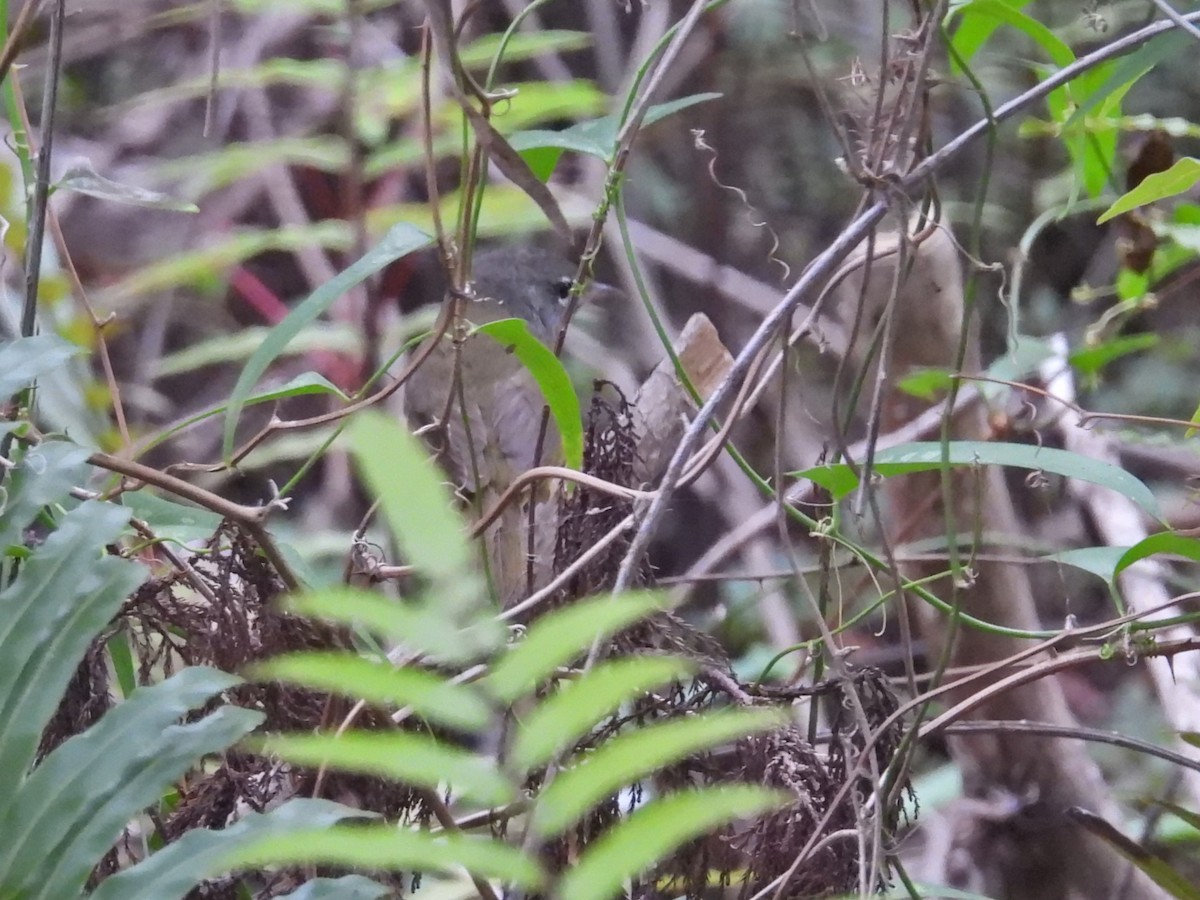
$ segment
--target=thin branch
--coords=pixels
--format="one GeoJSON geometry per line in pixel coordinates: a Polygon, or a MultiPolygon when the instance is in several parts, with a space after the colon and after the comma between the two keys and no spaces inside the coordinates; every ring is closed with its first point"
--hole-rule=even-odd
{"type": "Polygon", "coordinates": [[[34,335],[49,189],[53,136],[61,63],[65,0],[56,0],[50,16],[49,50],[42,103],[40,128],[41,136],[29,223],[25,262],[26,291],[21,322],[21,336],[28,337],[34,335]]]}
{"type": "Polygon", "coordinates": [[[1200,772],[1200,760],[1167,749],[1151,743],[1114,732],[1080,726],[1067,726],[1041,722],[976,720],[946,726],[945,733],[957,735],[968,734],[1019,734],[1074,739],[1097,743],[1107,744],[1162,759],[1184,768],[1200,772]]]}

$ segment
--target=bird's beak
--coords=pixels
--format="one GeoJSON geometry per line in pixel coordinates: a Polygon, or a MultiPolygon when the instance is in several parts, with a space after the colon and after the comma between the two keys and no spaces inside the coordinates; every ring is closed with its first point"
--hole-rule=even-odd
{"type": "Polygon", "coordinates": [[[604,302],[609,297],[619,293],[619,289],[606,283],[598,281],[592,281],[583,292],[580,297],[581,304],[592,304],[598,301],[604,302]]]}

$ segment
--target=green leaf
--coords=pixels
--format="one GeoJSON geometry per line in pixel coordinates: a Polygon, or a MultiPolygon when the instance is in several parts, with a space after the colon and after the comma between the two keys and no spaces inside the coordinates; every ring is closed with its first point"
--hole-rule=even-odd
{"type": "MultiPolygon", "coordinates": [[[[276,85],[291,86],[323,92],[331,99],[335,99],[345,76],[345,65],[342,60],[329,58],[302,60],[285,57],[272,57],[250,68],[222,67],[220,73],[220,88],[225,91],[237,89],[261,89],[276,85]]],[[[200,76],[175,82],[166,87],[141,93],[126,103],[110,108],[110,114],[118,115],[127,110],[156,105],[173,104],[181,100],[204,97],[211,89],[211,80],[207,72],[200,76]]]]}
{"type": "Polygon", "coordinates": [[[349,875],[338,878],[316,878],[309,881],[294,891],[281,896],[295,900],[381,900],[393,896],[391,888],[360,875],[349,875]]]}
{"type": "Polygon", "coordinates": [[[1122,301],[1136,301],[1146,296],[1150,289],[1151,280],[1149,272],[1139,273],[1127,268],[1122,268],[1118,273],[1115,285],[1118,299],[1122,301]]]}
{"type": "MultiPolygon", "coordinates": [[[[1200,833],[1200,813],[1191,811],[1172,803],[1160,800],[1156,800],[1154,804],[1167,810],[1180,819],[1198,833],[1200,833]]],[[[1200,746],[1195,739],[1186,741],[1193,746],[1200,746]]]]}
{"type": "MultiPolygon", "coordinates": [[[[441,472],[430,459],[425,448],[394,419],[378,412],[356,416],[348,431],[349,443],[358,466],[372,492],[378,495],[384,517],[404,556],[434,579],[439,588],[449,588],[472,568],[473,558],[463,532],[463,522],[455,512],[441,472]]],[[[469,592],[476,593],[478,585],[472,581],[469,592]]]]}
{"type": "Polygon", "coordinates": [[[548,182],[553,173],[562,154],[562,149],[553,147],[535,147],[520,153],[534,174],[541,182],[548,182]]]}
{"type": "Polygon", "coordinates": [[[599,802],[626,786],[688,756],[758,732],[768,731],[785,725],[788,717],[782,709],[737,709],[720,711],[648,726],[615,737],[564,769],[537,799],[531,825],[539,836],[548,838],[560,833],[577,821],[599,802]]]}
{"type": "Polygon", "coordinates": [[[615,825],[585,849],[580,861],[570,868],[560,882],[558,896],[565,900],[603,900],[623,896],[623,884],[647,869],[685,843],[739,818],[749,818],[782,807],[795,800],[784,793],[750,785],[729,785],[724,787],[675,793],[649,803],[615,825]]]}
{"type": "Polygon", "coordinates": [[[1181,202],[1174,208],[1171,219],[1174,224],[1186,226],[1200,226],[1200,204],[1185,202],[1181,202]]]}
{"type": "Polygon", "coordinates": [[[1119,59],[1107,73],[1105,80],[1094,88],[1080,103],[1063,125],[1064,130],[1077,126],[1099,106],[1115,93],[1124,94],[1139,80],[1162,62],[1172,58],[1191,47],[1195,38],[1181,30],[1176,29],[1153,38],[1138,50],[1119,59]]]}
{"type": "Polygon", "coordinates": [[[1118,337],[1093,347],[1089,347],[1071,354],[1069,360],[1072,366],[1081,374],[1087,376],[1095,376],[1108,364],[1122,357],[1156,347],[1161,341],[1159,335],[1152,332],[1118,337]]]}
{"type": "Polygon", "coordinates": [[[275,137],[266,141],[231,142],[214,151],[161,161],[147,166],[148,172],[157,179],[185,180],[189,196],[200,196],[257,174],[272,166],[309,168],[332,174],[342,173],[350,163],[350,154],[346,141],[336,134],[290,137],[275,137]]]}
{"type": "Polygon", "coordinates": [[[569,468],[578,469],[582,468],[583,448],[583,431],[580,404],[569,376],[560,360],[529,331],[528,324],[521,319],[511,318],[491,322],[478,326],[475,332],[487,335],[510,349],[534,378],[544,398],[560,434],[565,463],[569,468]]]}
{"type": "MultiPolygon", "coordinates": [[[[230,363],[243,364],[261,344],[271,330],[266,326],[249,326],[241,328],[236,334],[222,334],[207,340],[202,340],[165,355],[155,363],[152,370],[155,377],[161,378],[175,375],[190,374],[203,367],[230,363]]],[[[298,357],[317,352],[340,352],[350,354],[359,349],[361,339],[355,327],[345,324],[327,322],[314,324],[297,336],[281,356],[298,357]]]]}
{"type": "Polygon", "coordinates": [[[949,392],[954,383],[954,373],[949,370],[928,368],[918,370],[906,375],[897,383],[897,387],[903,392],[927,401],[932,401],[949,392]]]}
{"type": "MultiPolygon", "coordinates": [[[[485,193],[479,220],[477,239],[492,238],[511,241],[544,231],[545,219],[538,206],[520,188],[512,184],[498,183],[489,186],[485,193]]],[[[429,204],[403,203],[373,207],[367,214],[368,228],[373,231],[383,228],[397,221],[408,221],[434,229],[433,212],[429,204]]],[[[463,199],[460,191],[444,193],[440,207],[443,219],[456,217],[463,199]]],[[[572,211],[573,220],[581,224],[588,220],[576,211],[572,211]]]]}
{"type": "Polygon", "coordinates": [[[329,801],[318,799],[292,799],[268,814],[248,813],[223,830],[193,829],[139,863],[108,878],[89,896],[89,900],[163,900],[182,897],[201,881],[229,872],[230,866],[225,862],[228,853],[250,841],[267,836],[285,839],[292,833],[310,834],[344,819],[370,817],[374,815],[329,801]]]}
{"type": "Polygon", "coordinates": [[[1126,836],[1101,817],[1079,808],[1073,808],[1067,811],[1069,819],[1106,843],[1135,865],[1160,887],[1179,900],[1200,900],[1200,890],[1191,879],[1139,844],[1126,836]]]}
{"type": "Polygon", "coordinates": [[[222,522],[221,516],[206,509],[189,505],[151,493],[148,489],[121,494],[121,504],[129,509],[135,517],[147,523],[158,538],[183,544],[212,537],[222,522]]]}
{"type": "Polygon", "coordinates": [[[695,664],[685,659],[665,656],[618,659],[603,662],[576,680],[568,682],[522,719],[511,752],[512,764],[520,771],[528,771],[548,762],[558,753],[570,747],[600,721],[613,713],[623,704],[661,685],[680,680],[695,670],[695,664]]]}
{"type": "Polygon", "coordinates": [[[1194,561],[1200,561],[1200,540],[1169,532],[1163,532],[1146,537],[1131,547],[1121,556],[1114,569],[1114,578],[1137,562],[1154,555],[1167,554],[1178,556],[1194,561]]]}
{"type": "MultiPolygon", "coordinates": [[[[962,20],[954,32],[951,43],[959,56],[965,61],[969,61],[986,42],[989,37],[1003,22],[1002,18],[985,15],[961,15],[962,20]]],[[[972,11],[978,0],[959,0],[951,3],[946,16],[948,24],[955,16],[972,11]]],[[[1009,5],[1014,10],[1027,4],[1030,0],[1017,0],[1009,5]]]]}
{"type": "MultiPolygon", "coordinates": [[[[1117,132],[1116,127],[1124,92],[1118,90],[1111,93],[1100,102],[1098,112],[1085,120],[1082,127],[1077,126],[1071,129],[1060,128],[1058,133],[1069,156],[1076,179],[1082,183],[1091,197],[1099,196],[1111,179],[1115,161],[1117,132]]],[[[1100,65],[1077,76],[1067,85],[1051,92],[1046,98],[1047,105],[1055,122],[1065,122],[1080,103],[1086,102],[1107,79],[1112,68],[1112,63],[1100,65]]]]}
{"type": "Polygon", "coordinates": [[[453,746],[425,735],[400,731],[382,732],[349,730],[340,735],[330,733],[274,735],[253,743],[258,748],[297,765],[314,767],[325,766],[342,771],[376,776],[403,783],[436,790],[447,783],[456,795],[490,807],[510,803],[515,797],[515,789],[497,769],[491,759],[453,746]]]}
{"type": "Polygon", "coordinates": [[[1065,550],[1039,557],[1044,561],[1057,563],[1074,567],[1095,575],[1111,585],[1114,581],[1116,568],[1121,558],[1129,548],[1124,547],[1100,546],[1065,550]]]}
{"type": "Polygon", "coordinates": [[[478,691],[472,685],[451,683],[433,672],[411,667],[397,668],[389,663],[370,659],[347,652],[325,651],[303,651],[275,657],[251,666],[248,675],[257,680],[272,680],[302,685],[315,690],[335,693],[382,707],[411,707],[422,719],[453,729],[470,732],[480,732],[491,720],[491,710],[478,691]]]}
{"type": "MultiPolygon", "coordinates": [[[[332,395],[344,400],[348,399],[347,395],[322,376],[313,372],[306,372],[298,375],[282,386],[266,390],[252,395],[245,400],[245,406],[251,406],[267,402],[272,402],[292,397],[314,394],[332,395]]],[[[204,420],[225,412],[228,407],[224,404],[220,404],[179,421],[168,428],[156,434],[138,447],[138,454],[142,455],[164,442],[174,435],[204,420]]]]}
{"type": "Polygon", "coordinates": [[[25,560],[18,575],[0,594],[0,733],[0,799],[11,797],[31,765],[44,727],[51,718],[91,641],[114,616],[127,596],[141,584],[146,572],[140,565],[112,556],[101,556],[103,546],[118,539],[128,520],[128,511],[112,504],[88,500],[66,514],[57,527],[25,560]]]}
{"type": "Polygon", "coordinates": [[[242,229],[195,249],[169,255],[155,262],[139,266],[128,275],[100,292],[95,304],[107,308],[128,308],[134,299],[143,295],[187,285],[207,286],[212,291],[219,273],[254,256],[271,251],[294,252],[302,248],[320,247],[325,249],[347,251],[353,245],[353,236],[349,225],[343,220],[327,220],[309,224],[268,229],[242,229]]]}
{"type": "MultiPolygon", "coordinates": [[[[510,145],[524,156],[528,151],[554,148],[587,154],[611,163],[616,147],[616,140],[620,125],[619,118],[615,114],[579,123],[561,131],[533,130],[518,132],[510,136],[510,145]]],[[[697,94],[653,106],[647,111],[641,127],[647,127],[668,116],[694,105],[721,97],[719,93],[709,93],[697,94]]]]}
{"type": "MultiPolygon", "coordinates": [[[[48,505],[60,502],[66,498],[72,488],[84,482],[89,471],[86,462],[89,455],[87,450],[69,442],[48,440],[25,450],[16,468],[10,471],[0,490],[0,552],[6,552],[11,545],[23,545],[23,531],[48,505]]],[[[4,618],[0,615],[0,648],[3,648],[4,618]]]]}
{"type": "Polygon", "coordinates": [[[86,349],[53,334],[43,334],[0,343],[0,396],[6,403],[8,398],[27,387],[40,377],[58,369],[74,357],[84,353],[86,349]]]}
{"type": "Polygon", "coordinates": [[[1007,24],[1019,30],[1044,49],[1052,61],[1061,68],[1073,62],[1075,57],[1069,46],[1038,20],[1021,12],[1018,7],[1025,3],[1010,3],[1003,0],[971,0],[949,11],[963,15],[964,23],[956,30],[952,43],[963,60],[969,60],[997,24],[1007,24]],[[976,19],[975,23],[967,25],[969,19],[976,19]],[[992,19],[990,27],[982,23],[992,19]]]}
{"type": "Polygon", "coordinates": [[[118,697],[127,698],[137,689],[137,662],[130,641],[130,636],[125,630],[118,630],[106,640],[105,645],[116,683],[118,697]]]}
{"type": "MultiPolygon", "coordinates": [[[[1014,443],[974,441],[950,441],[948,465],[955,467],[978,465],[1000,465],[1048,472],[1092,483],[1117,491],[1131,500],[1160,522],[1161,514],[1155,496],[1144,483],[1120,467],[1069,451],[1014,443]]],[[[939,469],[942,463],[942,445],[936,442],[916,442],[882,450],[877,455],[873,473],[885,477],[939,469]]],[[[797,477],[807,478],[830,491],[836,501],[842,499],[858,488],[859,478],[847,464],[826,464],[795,473],[797,477]]]]}
{"type": "MultiPolygon", "coordinates": [[[[566,53],[584,49],[592,44],[593,38],[590,32],[558,29],[540,29],[534,32],[517,32],[511,35],[504,48],[504,63],[512,63],[527,60],[541,55],[566,53]]],[[[480,67],[489,65],[499,48],[502,35],[497,32],[478,38],[459,51],[459,60],[467,67],[480,67]]]]}
{"type": "MultiPolygon", "coordinates": [[[[575,80],[555,83],[529,82],[505,85],[506,90],[516,93],[512,99],[494,107],[492,123],[499,133],[508,134],[546,122],[569,120],[595,115],[603,111],[607,98],[591,81],[575,80]]],[[[430,151],[436,159],[451,157],[461,152],[460,138],[464,116],[458,104],[445,104],[435,114],[438,131],[430,148],[413,136],[404,136],[381,146],[364,160],[364,176],[378,177],[422,160],[430,151]]],[[[420,97],[418,93],[412,96],[413,101],[420,97]]]]}
{"type": "Polygon", "coordinates": [[[538,865],[518,850],[493,840],[470,837],[457,833],[433,834],[427,831],[372,824],[354,827],[341,825],[243,841],[241,847],[223,858],[227,866],[238,868],[258,868],[270,865],[330,865],[373,870],[449,872],[461,867],[484,878],[496,878],[527,889],[536,889],[544,880],[538,865]]]}
{"type": "Polygon", "coordinates": [[[1200,160],[1190,157],[1183,157],[1175,162],[1168,170],[1148,175],[1139,185],[1116,200],[1097,220],[1098,224],[1103,223],[1119,215],[1142,206],[1181,194],[1191,189],[1200,179],[1200,160]]]}
{"type": "Polygon", "coordinates": [[[223,455],[227,460],[232,456],[236,428],[241,411],[262,375],[296,335],[313,321],[326,312],[341,295],[396,260],[432,244],[433,238],[406,223],[402,223],[393,227],[379,244],[348,268],[317,289],[289,313],[287,317],[274,328],[246,364],[229,398],[224,434],[223,455]]]}
{"type": "Polygon", "coordinates": [[[661,608],[668,601],[664,594],[646,592],[626,594],[618,597],[604,596],[589,598],[543,616],[531,625],[524,639],[500,658],[483,684],[493,696],[506,703],[512,702],[537,688],[559,667],[583,655],[595,641],[604,639],[661,608]]]}
{"type": "Polygon", "coordinates": [[[455,511],[442,474],[419,441],[393,419],[375,411],[357,416],[347,430],[353,455],[372,493],[378,496],[382,513],[404,557],[431,580],[423,607],[427,614],[437,614],[458,628],[473,630],[490,643],[503,641],[503,629],[483,613],[491,607],[476,569],[474,553],[467,540],[462,520],[455,511]]]}
{"type": "Polygon", "coordinates": [[[376,593],[341,587],[329,587],[317,592],[287,597],[285,604],[290,611],[362,628],[384,635],[410,649],[427,653],[441,660],[459,662],[473,660],[489,653],[502,644],[505,636],[505,630],[490,616],[465,616],[465,622],[457,623],[435,602],[399,602],[376,593]]]}
{"type": "Polygon", "coordinates": [[[141,689],[102,717],[96,725],[58,746],[14,793],[8,796],[0,821],[6,840],[0,851],[0,883],[26,900],[36,900],[78,896],[92,868],[115,841],[130,818],[155,800],[205,754],[223,751],[263,721],[262,713],[225,706],[198,721],[183,724],[171,724],[210,697],[239,683],[236,677],[210,669],[190,668],[159,684],[141,689]]]}
{"type": "Polygon", "coordinates": [[[163,193],[111,180],[96,172],[89,160],[70,167],[54,187],[99,199],[147,208],[194,213],[199,213],[199,208],[193,203],[184,201],[163,193]]]}

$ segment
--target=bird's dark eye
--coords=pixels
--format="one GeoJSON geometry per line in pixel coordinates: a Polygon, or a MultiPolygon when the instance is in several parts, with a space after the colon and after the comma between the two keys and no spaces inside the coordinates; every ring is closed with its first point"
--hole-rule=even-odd
{"type": "Polygon", "coordinates": [[[573,284],[573,280],[570,276],[565,276],[554,283],[554,291],[556,296],[560,302],[564,303],[569,299],[571,290],[573,284]]]}

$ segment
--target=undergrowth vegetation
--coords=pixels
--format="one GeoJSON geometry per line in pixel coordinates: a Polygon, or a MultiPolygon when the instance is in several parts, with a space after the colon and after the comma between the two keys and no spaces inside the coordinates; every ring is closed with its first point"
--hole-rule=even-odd
{"type": "MultiPolygon", "coordinates": [[[[241,0],[78,14],[51,0],[8,9],[0,62],[9,164],[0,171],[6,262],[0,335],[0,900],[220,898],[682,898],[1198,896],[1200,680],[1192,477],[1197,465],[1193,284],[1200,267],[1200,161],[1183,152],[1200,134],[1176,72],[1198,53],[1200,14],[1130,0],[1072,8],[1012,0],[823,5],[747,0],[678,3],[241,0]],[[414,435],[396,400],[439,341],[459,352],[475,338],[496,342],[524,368],[544,403],[535,461],[490,508],[436,463],[440,421],[414,435]],[[542,343],[520,319],[472,323],[474,249],[521,241],[554,247],[575,264],[556,341],[542,343]],[[517,603],[499,596],[485,548],[512,504],[520,510],[527,588],[517,603]]],[[[467,406],[457,370],[447,397],[467,406]]]]}

